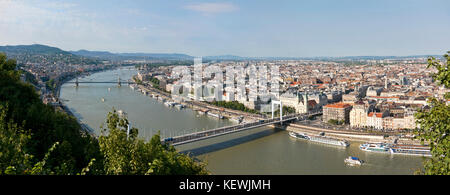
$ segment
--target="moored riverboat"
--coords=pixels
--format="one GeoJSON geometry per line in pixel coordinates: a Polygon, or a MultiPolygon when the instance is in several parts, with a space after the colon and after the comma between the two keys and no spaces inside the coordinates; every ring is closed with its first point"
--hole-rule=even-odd
{"type": "Polygon", "coordinates": [[[312,136],[300,133],[292,132],[289,133],[290,136],[295,138],[302,139],[314,142],[319,143],[337,146],[343,147],[347,147],[350,145],[347,141],[343,140],[340,140],[324,136],[321,135],[317,136],[312,136]]]}

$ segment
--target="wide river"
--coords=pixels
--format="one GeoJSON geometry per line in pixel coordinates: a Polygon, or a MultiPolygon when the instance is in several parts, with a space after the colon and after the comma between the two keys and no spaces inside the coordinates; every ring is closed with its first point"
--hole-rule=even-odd
{"type": "MultiPolygon", "coordinates": [[[[210,139],[176,147],[180,151],[190,153],[197,158],[207,162],[207,168],[214,174],[302,174],[412,174],[422,166],[423,157],[368,153],[358,149],[359,143],[351,142],[350,146],[345,149],[293,139],[285,131],[268,128],[260,128],[210,139]],[[350,155],[355,156],[367,162],[359,167],[350,167],[344,164],[344,159],[350,155]]],[[[100,126],[105,121],[107,113],[114,108],[126,112],[132,126],[138,128],[140,137],[148,139],[160,130],[162,137],[168,137],[235,124],[233,122],[199,115],[190,109],[179,110],[167,107],[162,103],[132,89],[124,83],[120,88],[117,84],[81,83],[79,87],[75,87],[74,84],[64,84],[61,89],[61,97],[68,106],[82,122],[90,126],[97,134],[101,133],[100,126]]],[[[123,68],[94,74],[79,79],[79,81],[117,81],[119,75],[122,80],[127,80],[137,73],[135,69],[123,68]]]]}

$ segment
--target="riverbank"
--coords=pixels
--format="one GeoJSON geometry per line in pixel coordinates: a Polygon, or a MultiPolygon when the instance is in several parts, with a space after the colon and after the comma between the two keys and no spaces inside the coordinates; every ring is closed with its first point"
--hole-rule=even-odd
{"type": "Polygon", "coordinates": [[[99,70],[95,70],[86,72],[80,75],[74,75],[67,78],[61,81],[56,87],[56,97],[57,102],[54,105],[55,108],[60,110],[75,118],[82,129],[83,131],[92,136],[96,137],[97,135],[95,134],[93,129],[86,124],[82,123],[75,115],[70,109],[67,105],[65,105],[63,101],[61,101],[60,95],[61,87],[68,82],[81,76],[83,77],[84,76],[102,72],[115,70],[120,68],[122,67],[115,66],[115,67],[99,70]]]}
{"type": "MultiPolygon", "coordinates": [[[[202,102],[196,101],[177,101],[172,98],[171,94],[163,91],[159,89],[152,87],[151,84],[144,85],[142,84],[136,84],[141,92],[145,94],[153,97],[164,102],[167,101],[175,102],[183,105],[194,110],[195,111],[208,112],[218,116],[222,116],[229,119],[243,117],[243,122],[254,122],[263,119],[263,117],[259,115],[244,112],[216,106],[202,102]]],[[[135,77],[133,77],[133,82],[138,83],[135,77]]]]}
{"type": "Polygon", "coordinates": [[[384,136],[376,135],[372,135],[368,133],[357,133],[343,132],[341,131],[339,132],[327,129],[312,127],[304,125],[295,124],[291,124],[285,128],[288,131],[292,131],[298,133],[304,133],[308,135],[318,135],[323,132],[328,137],[344,140],[350,141],[363,142],[385,142],[389,140],[385,140],[384,136]]]}
{"type": "Polygon", "coordinates": [[[421,145],[419,141],[408,138],[403,138],[399,136],[392,133],[387,133],[382,135],[373,133],[348,131],[336,130],[327,129],[309,126],[308,125],[298,124],[293,123],[286,127],[286,131],[291,131],[299,133],[304,133],[310,135],[318,135],[323,132],[327,137],[344,140],[358,142],[376,142],[395,143],[421,145]]]}

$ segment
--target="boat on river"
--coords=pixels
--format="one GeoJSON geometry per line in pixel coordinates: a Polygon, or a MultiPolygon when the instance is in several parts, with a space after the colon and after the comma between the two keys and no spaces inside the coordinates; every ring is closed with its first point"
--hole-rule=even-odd
{"type": "Polygon", "coordinates": [[[347,165],[354,166],[362,165],[363,163],[363,161],[356,157],[350,156],[349,157],[344,160],[344,161],[347,165]]]}
{"type": "Polygon", "coordinates": [[[420,156],[431,157],[432,155],[429,146],[413,145],[409,145],[393,144],[390,149],[390,153],[394,154],[411,155],[420,156]]]}
{"type": "Polygon", "coordinates": [[[216,118],[223,119],[225,118],[220,114],[216,114],[211,112],[207,112],[207,116],[208,115],[216,118]]]}
{"type": "Polygon", "coordinates": [[[365,143],[360,145],[360,149],[367,152],[384,153],[390,153],[390,148],[389,144],[385,143],[365,143]]]}
{"type": "Polygon", "coordinates": [[[185,108],[185,106],[181,104],[175,104],[175,106],[174,107],[180,110],[184,108],[185,108]]]}
{"type": "Polygon", "coordinates": [[[430,148],[429,146],[415,145],[390,144],[386,143],[366,143],[360,145],[360,149],[364,151],[370,152],[385,153],[392,154],[413,155],[417,156],[432,157],[431,153],[430,148]]]}
{"type": "Polygon", "coordinates": [[[290,136],[295,138],[302,139],[314,142],[319,143],[337,146],[343,147],[347,147],[350,145],[347,141],[343,140],[340,140],[328,137],[322,135],[316,136],[307,135],[302,133],[290,132],[289,134],[290,136]]]}

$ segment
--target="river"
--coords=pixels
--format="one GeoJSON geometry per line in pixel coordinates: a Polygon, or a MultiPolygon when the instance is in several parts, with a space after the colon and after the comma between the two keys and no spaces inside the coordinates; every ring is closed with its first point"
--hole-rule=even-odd
{"type": "MultiPolygon", "coordinates": [[[[359,143],[351,142],[351,146],[345,149],[308,142],[291,138],[285,131],[265,127],[223,136],[184,145],[176,147],[180,152],[188,153],[208,163],[207,168],[214,174],[314,174],[412,174],[422,166],[423,157],[367,153],[358,149],[359,143]],[[350,155],[355,156],[367,162],[359,167],[350,167],[344,164],[344,159],[350,155]]],[[[114,108],[125,111],[132,126],[138,128],[140,137],[147,140],[160,130],[162,137],[170,137],[203,130],[235,124],[228,120],[221,120],[207,116],[200,115],[190,109],[167,108],[164,104],[137,91],[124,84],[119,88],[117,84],[83,83],[78,87],[68,83],[61,86],[61,98],[64,102],[82,122],[90,126],[96,134],[100,134],[100,126],[105,121],[107,113],[114,108]]],[[[79,81],[117,81],[118,75],[123,80],[127,80],[138,72],[134,69],[123,68],[116,70],[111,70],[97,73],[79,79],[79,81]]]]}

